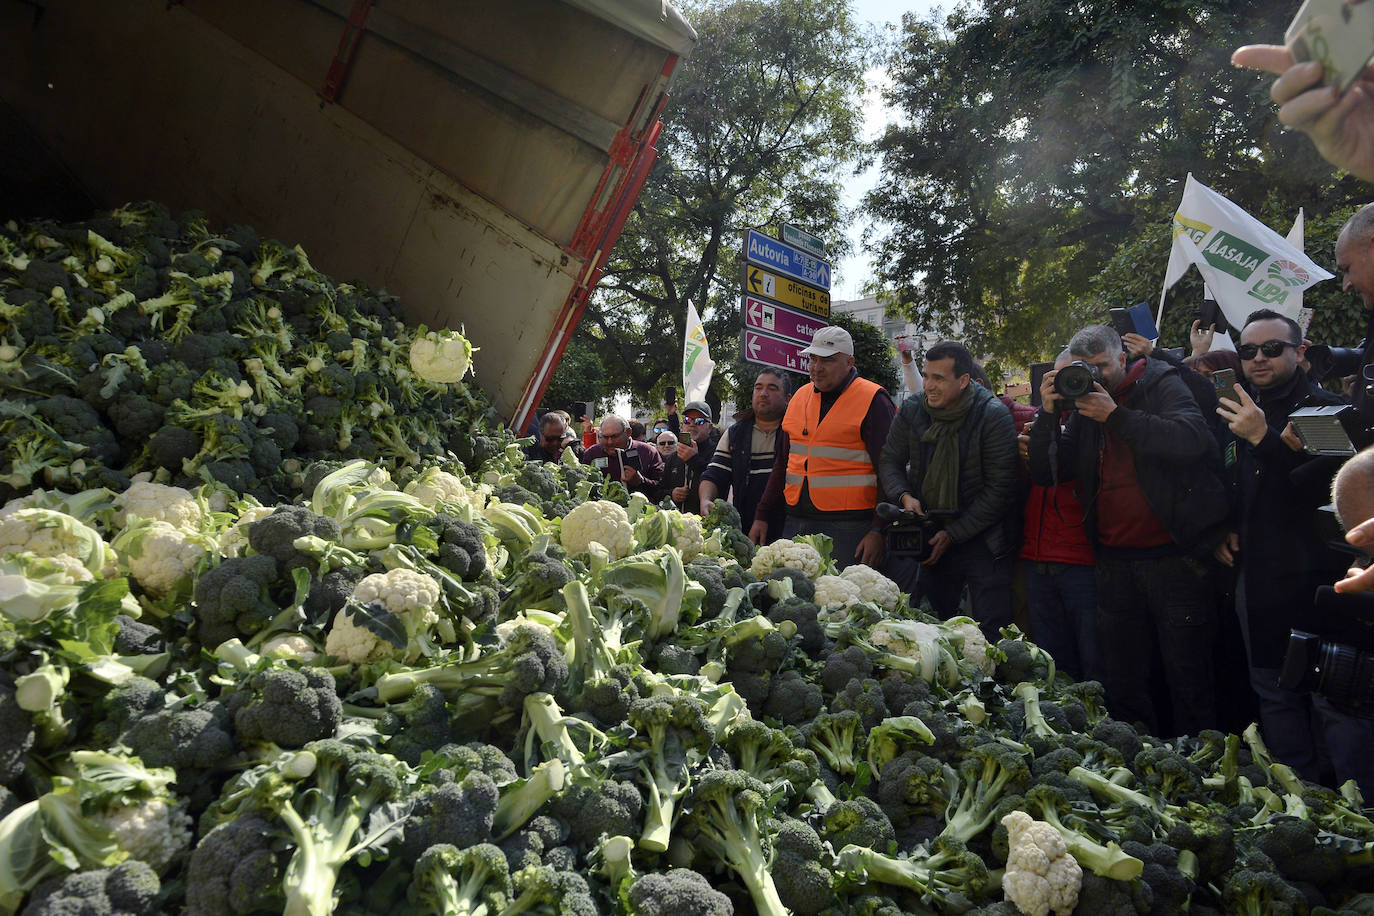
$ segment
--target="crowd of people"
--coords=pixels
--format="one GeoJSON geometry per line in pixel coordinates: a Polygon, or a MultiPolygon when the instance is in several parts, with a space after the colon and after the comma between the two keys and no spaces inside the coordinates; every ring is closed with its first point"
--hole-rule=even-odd
{"type": "MultiPolygon", "coordinates": [[[[1218,727],[1237,731],[1256,717],[1274,754],[1306,778],[1336,784],[1355,777],[1374,798],[1374,720],[1277,683],[1290,630],[1311,618],[1317,587],[1341,581],[1351,563],[1317,528],[1342,459],[1308,455],[1288,421],[1297,408],[1344,401],[1309,378],[1302,329],[1282,314],[1261,308],[1247,318],[1235,349],[1211,349],[1213,329],[1193,325],[1188,358],[1139,336],[1092,324],[1075,334],[1038,387],[1039,410],[995,392],[965,345],[943,340],[922,354],[920,388],[898,407],[884,388],[858,375],[850,335],[838,326],[820,330],[808,348],[810,382],[793,392],[788,374],[764,367],[755,378],[750,405],[722,430],[706,402],[671,405],[649,427],[609,414],[578,436],[563,412],[545,413],[530,457],[555,461],[564,448],[654,501],[706,515],[718,499],[730,499],[756,544],[813,532],[829,535],[838,567],[860,562],[881,570],[940,617],[970,614],[992,639],[1016,622],[1072,677],[1102,681],[1112,713],[1165,736],[1218,727]],[[891,550],[891,506],[901,507],[922,533],[922,551],[891,550]],[[1061,394],[1060,375],[1087,372],[1092,387],[1073,399],[1061,394]],[[1219,400],[1212,375],[1229,369],[1241,383],[1219,400]]],[[[1374,204],[1351,222],[1356,240],[1374,253],[1374,204]]],[[[1341,263],[1346,288],[1374,299],[1374,278],[1341,263]]],[[[1374,523],[1347,517],[1352,543],[1374,542],[1374,523]]],[[[1345,590],[1374,576],[1350,569],[1345,590]]]]}

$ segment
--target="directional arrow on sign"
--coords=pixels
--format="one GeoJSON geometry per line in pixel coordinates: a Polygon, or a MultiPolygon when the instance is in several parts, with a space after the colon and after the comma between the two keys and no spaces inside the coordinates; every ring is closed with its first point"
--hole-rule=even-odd
{"type": "Polygon", "coordinates": [[[775,286],[775,279],[773,275],[751,266],[748,270],[748,286],[750,291],[758,295],[773,297],[775,286]]]}
{"type": "Polygon", "coordinates": [[[760,346],[759,339],[753,335],[749,335],[747,341],[747,345],[750,357],[754,359],[758,358],[760,346]]]}

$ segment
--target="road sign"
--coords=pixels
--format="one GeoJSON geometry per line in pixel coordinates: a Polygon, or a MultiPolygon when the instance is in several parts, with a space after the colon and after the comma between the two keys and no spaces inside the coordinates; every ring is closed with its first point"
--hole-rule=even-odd
{"type": "Polygon", "coordinates": [[[787,308],[772,302],[745,295],[742,300],[743,322],[746,329],[758,330],[807,345],[817,331],[826,326],[826,321],[805,313],[787,308]]]}
{"type": "Polygon", "coordinates": [[[828,255],[823,242],[818,238],[793,225],[784,223],[781,228],[781,240],[786,243],[809,252],[822,259],[827,259],[828,255]]]}
{"type": "Polygon", "coordinates": [[[753,265],[745,264],[742,273],[742,287],[745,293],[774,300],[787,307],[802,310],[826,319],[830,316],[830,295],[827,291],[812,287],[753,265]]]}
{"type": "Polygon", "coordinates": [[[809,369],[809,357],[800,353],[804,345],[751,330],[745,330],[742,337],[743,358],[751,362],[799,373],[807,373],[809,369]]]}
{"type": "Polygon", "coordinates": [[[745,254],[747,260],[788,277],[827,291],[830,287],[830,264],[802,250],[769,237],[755,230],[747,230],[745,237],[745,254]]]}

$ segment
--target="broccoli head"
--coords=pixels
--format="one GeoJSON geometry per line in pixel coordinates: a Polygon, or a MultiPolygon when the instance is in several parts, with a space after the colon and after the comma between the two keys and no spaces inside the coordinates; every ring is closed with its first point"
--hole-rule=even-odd
{"type": "Polygon", "coordinates": [[[277,508],[271,515],[254,522],[249,527],[249,544],[257,554],[266,555],[276,560],[281,574],[287,574],[295,568],[305,568],[313,574],[318,571],[318,559],[295,549],[294,540],[304,536],[316,536],[328,541],[337,542],[341,535],[339,524],[333,519],[318,515],[303,506],[285,505],[277,508]]]}
{"type": "Polygon", "coordinates": [[[187,871],[186,892],[186,911],[189,916],[234,916],[280,908],[280,887],[281,871],[274,848],[277,832],[273,825],[256,814],[246,813],[216,826],[203,836],[192,853],[187,871]]]}
{"type": "Polygon", "coordinates": [[[271,742],[285,748],[299,748],[312,741],[335,736],[342,717],[342,704],[337,694],[334,676],[326,669],[312,667],[300,670],[279,666],[253,674],[248,681],[230,696],[228,704],[240,740],[271,742]]]}
{"type": "Polygon", "coordinates": [[[272,556],[256,554],[247,556],[226,558],[218,565],[199,576],[195,583],[193,610],[199,625],[199,638],[202,645],[212,648],[229,639],[250,636],[265,628],[282,610],[272,593],[278,574],[278,563],[272,556]]]}
{"type": "Polygon", "coordinates": [[[436,563],[454,573],[460,579],[471,581],[478,579],[486,569],[486,554],[481,531],[476,525],[453,516],[441,513],[427,520],[424,524],[433,531],[439,541],[436,563]]]}
{"type": "Polygon", "coordinates": [[[111,868],[72,872],[43,882],[35,888],[22,912],[26,916],[65,916],[76,913],[109,914],[113,916],[146,916],[157,911],[156,902],[162,887],[157,875],[145,862],[130,859],[111,868]]]}
{"type": "Polygon", "coordinates": [[[698,872],[684,868],[672,868],[665,872],[643,874],[630,888],[628,898],[632,911],[640,916],[734,916],[734,908],[729,898],[714,889],[706,878],[698,872]]]}

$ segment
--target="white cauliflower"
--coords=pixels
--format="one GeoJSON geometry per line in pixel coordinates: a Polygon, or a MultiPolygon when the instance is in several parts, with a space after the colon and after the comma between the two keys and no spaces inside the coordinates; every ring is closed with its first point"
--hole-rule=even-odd
{"type": "Polygon", "coordinates": [[[356,620],[350,608],[346,607],[337,613],[326,639],[325,652],[346,662],[362,664],[398,656],[406,660],[413,660],[424,654],[431,642],[431,632],[441,621],[435,608],[441,597],[440,585],[429,576],[409,570],[399,568],[364,577],[353,589],[350,604],[377,604],[400,619],[406,630],[408,644],[404,650],[399,650],[391,643],[356,620]]]}
{"type": "Polygon", "coordinates": [[[191,845],[193,838],[191,827],[192,820],[182,803],[170,804],[164,797],[153,797],[136,804],[114,806],[98,813],[94,816],[114,834],[119,847],[133,858],[145,862],[160,875],[165,873],[174,859],[191,845]]]}
{"type": "Polygon", "coordinates": [[[479,513],[484,508],[490,495],[490,487],[484,484],[467,483],[462,478],[436,467],[431,467],[424,470],[404,487],[404,492],[415,497],[427,505],[442,503],[458,507],[469,506],[479,513]]]}
{"type": "Polygon", "coordinates": [[[199,530],[203,517],[203,513],[193,494],[184,488],[164,485],[145,481],[137,481],[115,499],[116,512],[114,516],[114,525],[124,528],[130,516],[163,521],[174,527],[190,531],[199,530]]]}
{"type": "Polygon", "coordinates": [[[937,676],[945,686],[953,686],[960,677],[953,653],[947,644],[944,632],[936,625],[914,620],[889,618],[877,622],[870,631],[869,640],[872,645],[900,659],[910,659],[914,664],[911,671],[930,683],[935,683],[937,676]]]}
{"type": "Polygon", "coordinates": [[[860,589],[857,584],[840,576],[825,575],[817,579],[814,602],[819,608],[826,609],[841,608],[862,600],[860,589]]]}
{"type": "Polygon", "coordinates": [[[990,676],[995,673],[996,661],[989,657],[989,646],[985,636],[975,621],[967,617],[956,617],[946,621],[945,625],[957,631],[962,637],[960,651],[963,658],[972,665],[990,676]]]}
{"type": "Polygon", "coordinates": [[[431,382],[442,384],[458,382],[471,368],[474,349],[466,338],[457,332],[449,330],[427,331],[422,325],[418,330],[419,335],[413,341],[409,352],[411,369],[418,377],[431,382]]]}
{"type": "Polygon", "coordinates": [[[862,600],[873,603],[885,609],[891,610],[899,603],[901,596],[900,588],[894,581],[871,567],[861,564],[854,564],[844,569],[840,574],[844,579],[858,586],[862,600]]]}
{"type": "Polygon", "coordinates": [[[674,546],[681,554],[683,562],[689,562],[703,553],[704,543],[702,516],[673,509],[664,509],[644,515],[634,525],[635,540],[639,549],[649,549],[662,546],[674,546]]]}
{"type": "Polygon", "coordinates": [[[0,517],[0,554],[25,553],[41,557],[56,558],[65,556],[74,558],[96,578],[113,571],[114,554],[97,532],[74,517],[52,509],[36,508],[21,508],[0,517]]]}
{"type": "Polygon", "coordinates": [[[320,653],[316,646],[304,635],[291,633],[279,635],[268,639],[259,647],[260,655],[288,660],[297,660],[307,665],[313,664],[320,658],[320,653]]]}
{"type": "Polygon", "coordinates": [[[1051,911],[1058,916],[1068,916],[1076,907],[1082,880],[1082,869],[1068,851],[1062,836],[1051,824],[1035,820],[1024,812],[1014,811],[1002,818],[1002,823],[1007,827],[1009,852],[1002,883],[1006,900],[1016,905],[1019,911],[1027,916],[1047,916],[1051,911]]]}
{"type": "Polygon", "coordinates": [[[217,546],[212,538],[183,530],[163,521],[142,519],[125,528],[115,539],[112,545],[121,563],[150,597],[161,598],[188,584],[198,564],[217,546]]]}
{"type": "Polygon", "coordinates": [[[581,503],[565,516],[561,524],[560,542],[571,554],[585,553],[593,540],[600,543],[615,560],[629,555],[634,549],[634,530],[625,509],[616,503],[604,500],[581,503]]]}
{"type": "Polygon", "coordinates": [[[777,569],[788,568],[800,570],[809,578],[815,579],[821,570],[822,560],[820,553],[812,546],[786,539],[782,539],[759,548],[751,563],[751,572],[760,579],[777,569]]]}
{"type": "Polygon", "coordinates": [[[245,509],[233,524],[219,535],[219,552],[222,557],[237,557],[246,554],[249,547],[249,528],[251,524],[272,514],[275,510],[276,506],[255,506],[245,509]]]}

